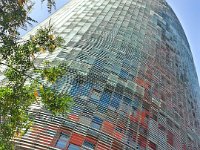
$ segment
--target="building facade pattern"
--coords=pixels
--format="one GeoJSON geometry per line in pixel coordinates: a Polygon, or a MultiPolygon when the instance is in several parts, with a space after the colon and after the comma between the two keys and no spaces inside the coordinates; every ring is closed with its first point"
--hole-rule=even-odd
{"type": "Polygon", "coordinates": [[[38,55],[37,62],[39,66],[44,60],[49,60],[55,65],[61,62],[67,62],[69,66],[69,70],[68,74],[58,81],[55,87],[61,92],[69,93],[73,98],[75,102],[71,112],[66,116],[54,117],[45,110],[38,110],[34,112],[36,116],[34,125],[22,139],[16,139],[16,143],[17,149],[64,149],[75,150],[84,149],[107,150],[132,150],[136,149],[145,150],[196,150],[200,149],[200,133],[198,105],[199,95],[198,91],[199,87],[196,73],[190,48],[183,30],[176,16],[168,4],[163,0],[72,0],[66,5],[26,35],[25,38],[32,34],[41,26],[47,25],[50,19],[54,26],[57,34],[62,36],[65,40],[65,47],[51,54],[46,53],[38,55]]]}

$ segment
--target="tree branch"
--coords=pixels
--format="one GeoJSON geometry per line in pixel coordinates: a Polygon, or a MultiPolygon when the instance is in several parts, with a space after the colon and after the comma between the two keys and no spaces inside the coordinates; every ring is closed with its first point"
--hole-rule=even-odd
{"type": "Polygon", "coordinates": [[[24,73],[25,72],[22,72],[13,67],[13,66],[0,62],[0,65],[3,65],[8,67],[21,74],[26,77],[38,82],[39,84],[43,84],[44,83],[40,82],[29,75],[24,73]]]}

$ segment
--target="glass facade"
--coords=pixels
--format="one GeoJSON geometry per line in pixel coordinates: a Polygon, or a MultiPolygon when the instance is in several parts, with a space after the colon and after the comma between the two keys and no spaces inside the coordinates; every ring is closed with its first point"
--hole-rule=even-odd
{"type": "Polygon", "coordinates": [[[36,114],[35,123],[25,136],[15,141],[18,149],[54,149],[58,148],[63,149],[77,150],[81,149],[98,150],[132,150],[136,149],[145,150],[200,150],[199,98],[199,86],[191,51],[186,37],[179,21],[170,6],[163,0],[71,0],[68,4],[59,10],[46,20],[26,35],[25,38],[32,34],[41,26],[48,25],[50,19],[54,26],[57,35],[61,35],[65,40],[65,47],[56,51],[52,54],[43,54],[38,56],[38,63],[48,59],[55,65],[61,62],[67,62],[69,66],[69,71],[67,75],[60,79],[55,86],[59,91],[68,93],[73,97],[75,104],[72,108],[72,112],[66,116],[54,117],[45,110],[41,110],[36,114]]]}

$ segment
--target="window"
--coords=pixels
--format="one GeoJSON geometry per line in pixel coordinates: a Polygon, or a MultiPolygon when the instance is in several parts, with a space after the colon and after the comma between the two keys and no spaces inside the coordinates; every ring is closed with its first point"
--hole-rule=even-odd
{"type": "Polygon", "coordinates": [[[158,127],[161,131],[165,132],[165,127],[163,125],[159,124],[158,123],[158,127]]]}
{"type": "Polygon", "coordinates": [[[91,127],[99,130],[101,126],[102,125],[100,125],[96,123],[92,122],[91,125],[91,127]]]}
{"type": "Polygon", "coordinates": [[[174,134],[169,131],[167,133],[167,141],[172,147],[174,144],[174,134]]]}
{"type": "Polygon", "coordinates": [[[173,123],[168,117],[167,120],[167,125],[171,127],[172,129],[173,127],[173,123]]]}
{"type": "Polygon", "coordinates": [[[70,144],[68,148],[68,150],[80,150],[80,147],[76,145],[72,144],[70,144]]]}
{"type": "Polygon", "coordinates": [[[128,77],[128,72],[125,70],[121,70],[120,74],[118,75],[123,79],[127,79],[128,77]]]}
{"type": "Polygon", "coordinates": [[[59,138],[57,142],[55,147],[62,149],[64,149],[66,147],[67,143],[69,140],[69,138],[70,136],[64,133],[61,133],[59,138]]]}
{"type": "Polygon", "coordinates": [[[87,148],[87,150],[89,149],[90,150],[94,150],[95,146],[96,145],[92,143],[86,140],[85,140],[83,144],[83,148],[87,148]]]}
{"type": "Polygon", "coordinates": [[[100,95],[102,95],[99,93],[101,92],[95,89],[93,89],[91,96],[91,98],[98,100],[100,99],[100,95]]]}
{"type": "Polygon", "coordinates": [[[118,109],[120,102],[122,98],[122,96],[120,94],[114,93],[112,98],[111,101],[110,106],[116,109],[118,109]]]}
{"type": "Polygon", "coordinates": [[[99,130],[102,124],[103,120],[101,118],[94,116],[93,121],[92,119],[91,127],[96,129],[99,130]]]}
{"type": "Polygon", "coordinates": [[[99,102],[100,105],[104,107],[108,107],[109,103],[110,103],[111,91],[107,90],[106,89],[103,93],[99,102]]]}
{"type": "Polygon", "coordinates": [[[120,127],[116,127],[115,130],[121,133],[123,133],[123,129],[120,127]]]}

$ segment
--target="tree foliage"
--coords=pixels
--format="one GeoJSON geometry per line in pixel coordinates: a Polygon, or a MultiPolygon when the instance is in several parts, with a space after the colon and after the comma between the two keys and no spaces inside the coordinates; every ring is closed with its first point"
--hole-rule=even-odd
{"type": "MultiPolygon", "coordinates": [[[[28,14],[33,5],[32,0],[4,0],[0,2],[0,63],[1,67],[6,67],[6,69],[0,73],[6,77],[4,84],[0,84],[0,150],[6,150],[13,149],[11,142],[14,137],[23,135],[23,132],[29,128],[32,122],[31,121],[27,110],[33,103],[37,102],[39,97],[46,108],[54,114],[66,113],[69,109],[70,104],[72,103],[72,99],[67,95],[59,92],[52,88],[51,84],[55,84],[58,78],[62,77],[66,72],[66,67],[63,63],[56,67],[51,65],[51,63],[47,62],[45,63],[43,68],[39,67],[34,63],[36,59],[36,54],[47,52],[51,53],[55,51],[56,48],[61,47],[64,41],[61,37],[54,35],[52,26],[45,27],[38,30],[36,34],[31,36],[28,40],[20,40],[18,29],[23,28],[36,21],[28,16],[28,14]],[[32,77],[33,73],[37,75],[37,78],[32,77]]],[[[55,0],[48,0],[48,10],[51,11],[52,6],[55,6],[55,0]]]]}

